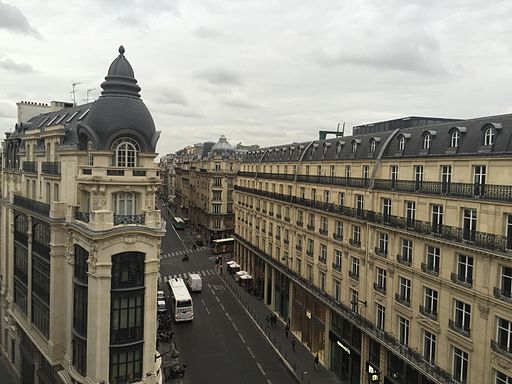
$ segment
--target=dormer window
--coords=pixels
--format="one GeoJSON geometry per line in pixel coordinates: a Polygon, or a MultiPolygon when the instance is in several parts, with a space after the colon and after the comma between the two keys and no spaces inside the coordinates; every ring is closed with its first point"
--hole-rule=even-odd
{"type": "Polygon", "coordinates": [[[460,138],[460,134],[459,130],[455,129],[451,135],[450,147],[455,148],[459,146],[460,138]]]}
{"type": "Polygon", "coordinates": [[[376,149],[376,142],[373,138],[370,143],[370,153],[374,153],[376,149]]]}
{"type": "Polygon", "coordinates": [[[130,138],[125,137],[118,140],[111,146],[115,153],[115,166],[120,167],[135,167],[137,164],[137,156],[140,151],[140,147],[136,141],[130,138]]]}
{"type": "Polygon", "coordinates": [[[353,141],[352,144],[352,153],[358,152],[357,151],[357,149],[358,145],[356,141],[353,141]]]}
{"type": "Polygon", "coordinates": [[[427,149],[426,150],[430,149],[431,144],[432,140],[432,137],[430,133],[426,133],[423,139],[423,149],[427,149]]]}
{"type": "Polygon", "coordinates": [[[336,144],[336,153],[338,156],[341,152],[342,148],[342,143],[338,141],[336,144]]]}
{"type": "Polygon", "coordinates": [[[323,156],[325,157],[327,153],[328,149],[328,147],[326,143],[324,143],[323,148],[323,156]]]}
{"type": "Polygon", "coordinates": [[[484,134],[484,145],[486,146],[490,146],[494,144],[495,138],[496,133],[494,128],[490,127],[491,128],[487,128],[484,134]]]}
{"type": "Polygon", "coordinates": [[[401,136],[399,140],[398,146],[398,150],[400,151],[404,151],[405,147],[405,137],[403,136],[401,136]]]}

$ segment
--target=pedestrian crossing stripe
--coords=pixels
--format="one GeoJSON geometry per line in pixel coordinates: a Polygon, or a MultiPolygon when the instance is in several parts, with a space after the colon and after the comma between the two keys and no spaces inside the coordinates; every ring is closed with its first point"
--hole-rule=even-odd
{"type": "Polygon", "coordinates": [[[188,248],[171,252],[169,253],[161,254],[161,259],[165,259],[173,257],[180,256],[186,254],[192,254],[194,253],[203,251],[208,249],[209,248],[205,246],[194,249],[188,249],[188,248]]]}
{"type": "Polygon", "coordinates": [[[191,272],[179,273],[177,274],[160,277],[159,281],[161,282],[165,282],[165,283],[171,280],[171,279],[180,278],[185,279],[190,275],[188,274],[194,273],[199,274],[199,275],[204,277],[216,275],[216,273],[214,269],[206,269],[208,270],[203,270],[191,272]]]}

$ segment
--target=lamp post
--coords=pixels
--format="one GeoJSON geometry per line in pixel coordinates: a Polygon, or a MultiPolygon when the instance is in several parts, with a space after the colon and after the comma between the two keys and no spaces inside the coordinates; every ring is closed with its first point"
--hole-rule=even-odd
{"type": "Polygon", "coordinates": [[[351,303],[354,307],[355,305],[355,312],[358,313],[358,309],[359,303],[364,304],[365,307],[367,307],[367,301],[365,300],[366,301],[358,300],[360,299],[354,297],[351,301],[351,303]]]}

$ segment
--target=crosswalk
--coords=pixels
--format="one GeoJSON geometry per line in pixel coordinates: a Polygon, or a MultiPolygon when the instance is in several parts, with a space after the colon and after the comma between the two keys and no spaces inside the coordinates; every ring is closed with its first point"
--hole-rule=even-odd
{"type": "Polygon", "coordinates": [[[186,254],[191,254],[202,251],[208,249],[208,247],[204,246],[202,247],[198,247],[195,249],[196,250],[187,248],[185,249],[176,251],[168,253],[162,253],[161,255],[161,259],[168,259],[174,257],[182,256],[186,254]]]}
{"type": "Polygon", "coordinates": [[[165,282],[163,283],[167,283],[170,279],[179,278],[185,279],[190,275],[188,274],[194,273],[198,274],[203,277],[212,276],[217,274],[215,270],[216,269],[206,269],[204,270],[196,271],[180,273],[172,275],[165,276],[161,276],[159,279],[160,283],[165,282]]]}

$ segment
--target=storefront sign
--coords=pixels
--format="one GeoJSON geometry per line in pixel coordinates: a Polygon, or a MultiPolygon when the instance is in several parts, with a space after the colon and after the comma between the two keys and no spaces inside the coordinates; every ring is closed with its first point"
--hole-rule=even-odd
{"type": "Polygon", "coordinates": [[[349,348],[347,347],[338,340],[337,343],[337,345],[341,348],[348,354],[350,354],[351,353],[349,348]]]}
{"type": "Polygon", "coordinates": [[[380,370],[376,368],[368,362],[367,365],[367,371],[369,375],[370,384],[371,383],[375,383],[380,382],[380,370]]]}
{"type": "Polygon", "coordinates": [[[308,310],[307,309],[305,314],[307,318],[311,319],[312,317],[311,311],[308,310]]]}

